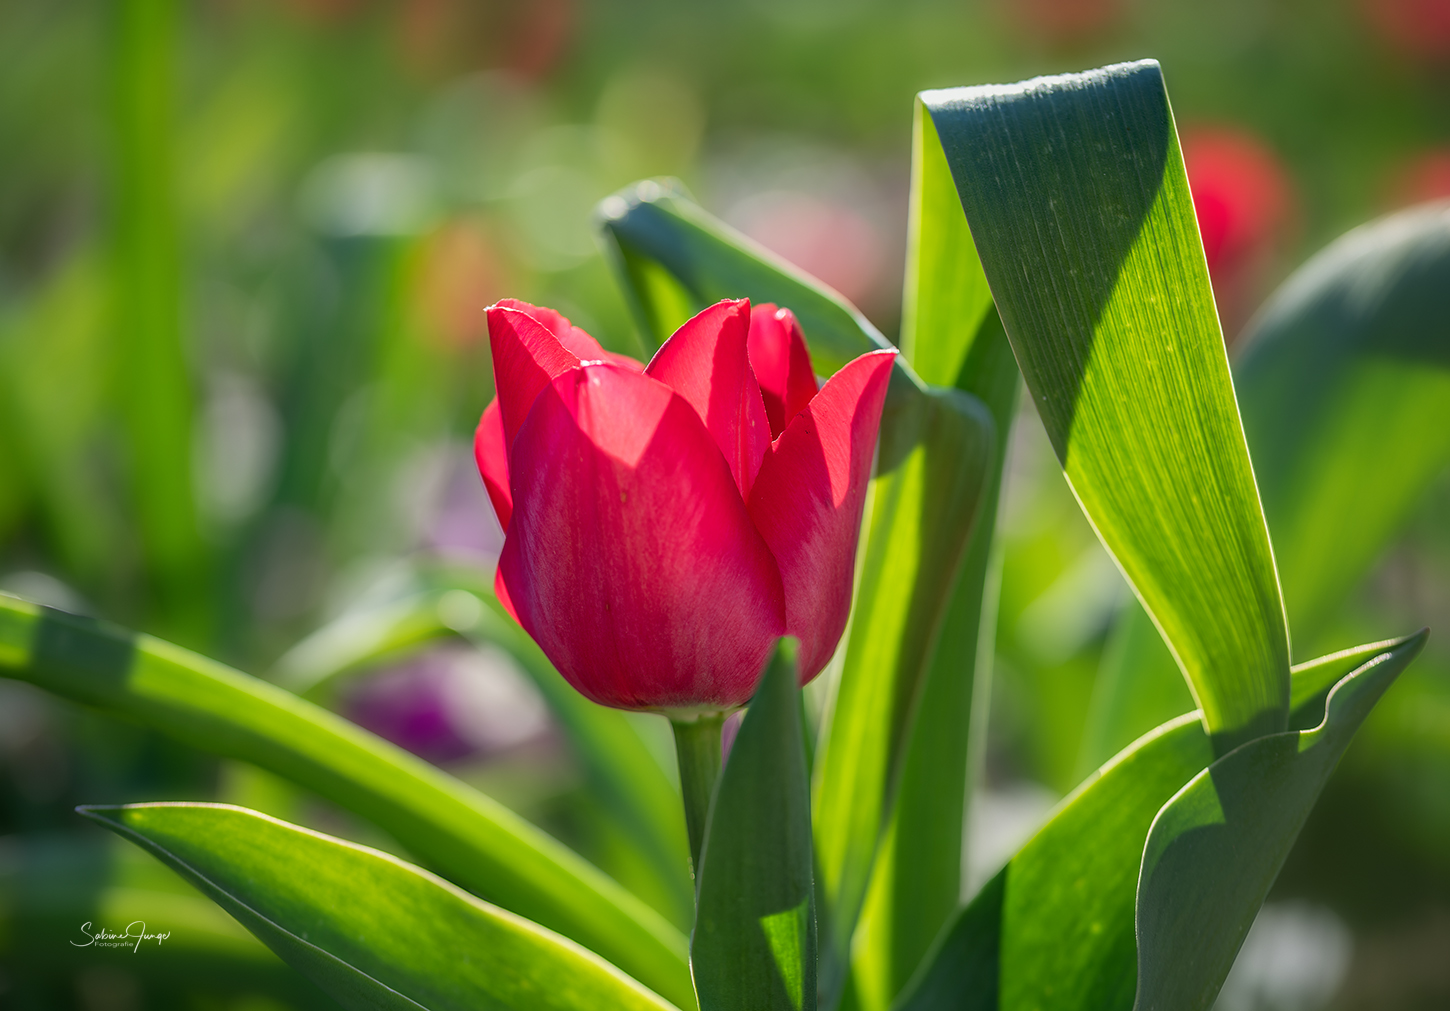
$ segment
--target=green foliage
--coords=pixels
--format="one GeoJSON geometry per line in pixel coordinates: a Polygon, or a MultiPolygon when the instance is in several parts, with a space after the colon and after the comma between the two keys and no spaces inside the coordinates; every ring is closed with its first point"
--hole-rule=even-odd
{"type": "Polygon", "coordinates": [[[1147,61],[1006,87],[982,87],[923,93],[947,154],[983,265],[1025,379],[1073,490],[1100,535],[1149,609],[1192,685],[1220,753],[1257,735],[1282,729],[1287,712],[1288,640],[1266,527],[1258,501],[1176,135],[1157,63],[1147,61]]]}
{"type": "Polygon", "coordinates": [[[383,853],[316,833],[234,806],[200,804],[145,804],[80,809],[87,817],[141,845],[224,908],[280,956],[349,1009],[417,1009],[535,1008],[561,1011],[595,1007],[665,1011],[672,1006],[602,960],[556,934],[480,900],[421,869],[383,853]]]}
{"type": "Polygon", "coordinates": [[[278,688],[151,637],[138,636],[0,595],[0,675],[31,681],[55,693],[149,725],[204,751],[251,762],[291,780],[375,822],[415,853],[460,883],[597,951],[660,992],[687,1003],[691,993],[684,956],[684,938],[658,914],[565,847],[476,790],[348,722],[278,688]]]}
{"type": "MultiPolygon", "coordinates": [[[[1267,736],[1243,745],[1196,775],[1158,814],[1144,849],[1137,899],[1138,963],[1137,1011],[1202,1011],[1211,1007],[1238,950],[1316,799],[1354,734],[1379,698],[1424,646],[1425,632],[1394,642],[1339,681],[1329,693],[1320,724],[1314,728],[1267,736]]],[[[1304,693],[1314,695],[1322,682],[1317,677],[1304,693]]]]}
{"type": "Polygon", "coordinates": [[[814,1011],[817,998],[817,954],[808,771],[802,730],[794,639],[779,644],[741,725],[713,797],[699,876],[699,903],[691,947],[691,961],[701,1011],[814,1011]]]}

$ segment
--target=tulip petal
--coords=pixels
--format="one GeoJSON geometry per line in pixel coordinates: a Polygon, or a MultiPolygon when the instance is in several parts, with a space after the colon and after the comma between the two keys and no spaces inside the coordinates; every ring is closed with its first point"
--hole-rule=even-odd
{"type": "Polygon", "coordinates": [[[564,348],[583,361],[609,361],[635,371],[643,371],[644,364],[629,356],[608,351],[594,338],[555,310],[509,298],[499,300],[497,305],[522,311],[533,318],[551,332],[564,348]]]}
{"type": "Polygon", "coordinates": [[[729,708],[747,702],[785,617],[782,592],[773,557],[752,524],[723,458],[691,405],[662,382],[607,364],[593,364],[557,377],[540,396],[516,438],[511,457],[514,512],[499,564],[499,581],[520,622],[575,688],[596,702],[624,709],[729,708]]]}
{"type": "Polygon", "coordinates": [[[563,346],[547,327],[524,311],[499,303],[486,309],[494,370],[495,382],[504,432],[505,446],[510,448],[535,399],[554,377],[580,364],[581,359],[563,346]]]}
{"type": "Polygon", "coordinates": [[[506,441],[499,401],[496,396],[486,408],[476,429],[474,439],[474,454],[480,473],[502,529],[507,531],[512,509],[512,496],[510,491],[506,441]]]}
{"type": "Polygon", "coordinates": [[[644,371],[669,386],[693,406],[728,463],[742,499],[747,495],[772,440],[760,389],[749,364],[747,344],[750,329],[748,300],[725,300],[707,308],[681,326],[661,347],[644,371]]]}
{"type": "Polygon", "coordinates": [[[817,393],[817,385],[803,333],[793,313],[788,309],[765,303],[752,307],[748,344],[749,360],[759,384],[773,439],[778,438],[798,412],[804,408],[817,393]]]}
{"type": "Polygon", "coordinates": [[[801,639],[800,668],[803,683],[822,669],[829,660],[844,629],[849,612],[858,534],[885,395],[896,351],[886,349],[865,354],[844,366],[788,425],[759,472],[748,505],[752,519],[776,558],[785,592],[787,633],[801,639]]]}

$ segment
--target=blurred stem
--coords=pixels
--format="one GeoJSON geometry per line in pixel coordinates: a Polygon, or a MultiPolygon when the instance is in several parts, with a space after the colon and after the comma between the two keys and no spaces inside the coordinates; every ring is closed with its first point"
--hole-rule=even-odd
{"type": "Polygon", "coordinates": [[[671,719],[675,740],[692,865],[697,877],[711,798],[722,764],[721,730],[725,717],[724,713],[702,714],[690,721],[671,719]]]}

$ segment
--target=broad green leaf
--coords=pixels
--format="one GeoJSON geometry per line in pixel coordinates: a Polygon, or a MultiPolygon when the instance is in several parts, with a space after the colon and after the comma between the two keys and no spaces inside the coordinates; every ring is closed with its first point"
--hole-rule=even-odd
{"type": "Polygon", "coordinates": [[[1106,1011],[1131,1005],[1135,963],[1134,894],[1146,838],[1159,808],[1212,760],[1212,750],[1198,713],[1190,713],[1153,731],[1102,768],[1064,800],[1048,823],[1013,857],[994,884],[983,889],[943,933],[935,949],[898,1004],[899,1011],[928,1011],[958,1007],[1033,1008],[1043,1011],[1106,1011]],[[981,953],[995,944],[999,958],[988,963],[981,953]]]}
{"type": "Polygon", "coordinates": [[[1289,672],[1287,632],[1271,550],[1242,431],[1185,173],[1158,64],[1147,61],[1016,84],[925,92],[922,96],[942,140],[994,298],[1031,394],[1073,490],[1104,542],[1159,625],[1195,692],[1218,751],[1286,726],[1289,672]]]}
{"type": "Polygon", "coordinates": [[[1311,258],[1273,295],[1247,330],[1235,377],[1246,432],[1260,478],[1260,490],[1274,543],[1290,624],[1301,644],[1309,642],[1349,590],[1358,583],[1450,460],[1450,205],[1442,202],[1399,212],[1351,231],[1311,258]]]}
{"type": "Polygon", "coordinates": [[[602,817],[609,819],[639,858],[630,865],[638,881],[624,881],[678,924],[687,927],[693,914],[693,888],[678,791],[624,713],[595,704],[573,689],[498,601],[488,580],[475,571],[447,567],[424,573],[419,588],[401,598],[346,614],[302,641],[278,663],[284,685],[304,694],[324,692],[336,679],[414,646],[446,636],[459,635],[476,643],[497,646],[510,654],[533,680],[566,733],[602,817]]]}
{"type": "Polygon", "coordinates": [[[698,909],[691,947],[692,967],[701,1011],[815,1011],[817,950],[812,871],[813,855],[808,774],[800,713],[795,640],[783,639],[779,644],[745,716],[720,777],[711,806],[701,862],[698,909]]]}
{"type": "MultiPolygon", "coordinates": [[[[1450,461],[1450,298],[1450,205],[1440,203],[1402,211],[1351,231],[1311,258],[1280,287],[1249,327],[1235,371],[1235,385],[1283,586],[1291,626],[1300,645],[1317,643],[1323,623],[1374,562],[1434,478],[1450,461]]],[[[1091,768],[1141,732],[1192,705],[1178,682],[1172,659],[1141,607],[1129,606],[1120,617],[1113,638],[1124,647],[1105,656],[1085,737],[1082,767],[1091,768]]]]}
{"type": "Polygon", "coordinates": [[[0,595],[0,675],[31,682],[56,694],[150,726],[203,751],[253,763],[305,787],[377,823],[416,855],[460,884],[591,948],[657,991],[687,1006],[692,997],[683,938],[663,917],[565,847],[491,799],[410,754],[285,691],[167,643],[0,595]]]}
{"type": "MultiPolygon", "coordinates": [[[[898,358],[882,421],[876,478],[869,501],[867,531],[839,690],[827,716],[814,768],[813,805],[818,862],[818,912],[822,926],[821,1005],[833,1008],[846,980],[850,946],[880,840],[886,829],[915,711],[989,478],[995,434],[991,412],[972,394],[925,384],[898,358]]],[[[788,306],[801,320],[818,372],[829,373],[857,354],[885,344],[879,333],[839,296],[771,256],[679,196],[645,182],[601,205],[603,225],[632,296],[643,305],[643,325],[666,316],[666,309],[648,307],[660,283],[640,281],[642,264],[651,263],[672,277],[678,291],[700,304],[723,297],[744,297],[788,306]]],[[[971,335],[956,333],[942,362],[967,354],[971,335]]]]}
{"type": "Polygon", "coordinates": [[[1390,644],[1363,648],[1344,657],[1328,658],[1305,684],[1322,685],[1323,676],[1367,650],[1376,654],[1337,683],[1330,692],[1318,727],[1267,736],[1241,746],[1198,774],[1163,809],[1154,822],[1144,850],[1137,900],[1138,986],[1135,1007],[1141,1011],[1196,1011],[1211,1007],[1246,934],[1322,788],[1357,729],[1384,691],[1424,647],[1425,631],[1390,644]]]}
{"type": "Polygon", "coordinates": [[[229,805],[164,803],[78,809],[86,816],[148,850],[228,912],[282,958],[348,1008],[444,1011],[483,1008],[549,1009],[587,1011],[602,1007],[666,1010],[672,1006],[590,952],[551,931],[472,896],[453,885],[395,857],[229,805]]]}
{"type": "Polygon", "coordinates": [[[929,116],[918,102],[916,109],[908,251],[902,330],[902,351],[926,382],[954,386],[979,397],[994,417],[996,440],[979,516],[920,693],[889,826],[877,855],[864,911],[853,942],[852,986],[856,1005],[865,1011],[888,1008],[956,908],[961,886],[965,808],[980,754],[993,647],[997,571],[989,569],[1001,473],[1016,400],[1018,372],[980,266],[945,157],[929,116]]]}

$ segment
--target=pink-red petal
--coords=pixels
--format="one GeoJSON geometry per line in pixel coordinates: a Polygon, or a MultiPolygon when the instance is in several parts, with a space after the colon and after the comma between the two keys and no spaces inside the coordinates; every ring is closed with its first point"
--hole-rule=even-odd
{"type": "Polygon", "coordinates": [[[773,439],[779,438],[790,422],[816,395],[817,386],[803,332],[793,312],[765,302],[752,308],[748,344],[750,363],[759,383],[773,439]]]}
{"type": "Polygon", "coordinates": [[[751,369],[747,348],[750,326],[750,306],[748,300],[727,300],[712,305],[685,323],[663,344],[644,371],[664,383],[692,405],[724,456],[742,498],[747,495],[769,447],[772,438],[759,387],[751,369]]]}
{"type": "Polygon", "coordinates": [[[486,408],[476,429],[474,439],[474,451],[475,459],[502,530],[507,531],[512,511],[512,495],[510,491],[507,449],[499,401],[496,396],[486,408]]]}
{"type": "Polygon", "coordinates": [[[497,394],[504,433],[504,442],[510,453],[514,438],[538,395],[554,377],[580,364],[581,359],[563,346],[548,328],[527,312],[499,303],[486,309],[497,394]]]}
{"type": "Polygon", "coordinates": [[[777,560],[785,595],[787,632],[801,639],[800,668],[803,683],[822,669],[829,660],[844,629],[849,614],[856,547],[882,409],[895,352],[883,349],[854,359],[828,380],[811,402],[792,419],[761,468],[749,501],[749,514],[777,560]]]}
{"type": "Polygon", "coordinates": [[[499,564],[499,581],[519,620],[572,685],[598,703],[624,708],[729,707],[749,699],[769,650],[785,624],[782,591],[773,557],[751,522],[723,458],[690,403],[657,380],[602,363],[562,374],[540,394],[511,451],[514,514],[499,564]]]}
{"type": "Polygon", "coordinates": [[[629,356],[608,351],[594,338],[582,329],[574,325],[565,317],[554,309],[534,305],[515,299],[501,299],[496,305],[521,311],[533,318],[551,332],[563,347],[584,361],[609,361],[635,371],[643,371],[644,364],[629,356]]]}

